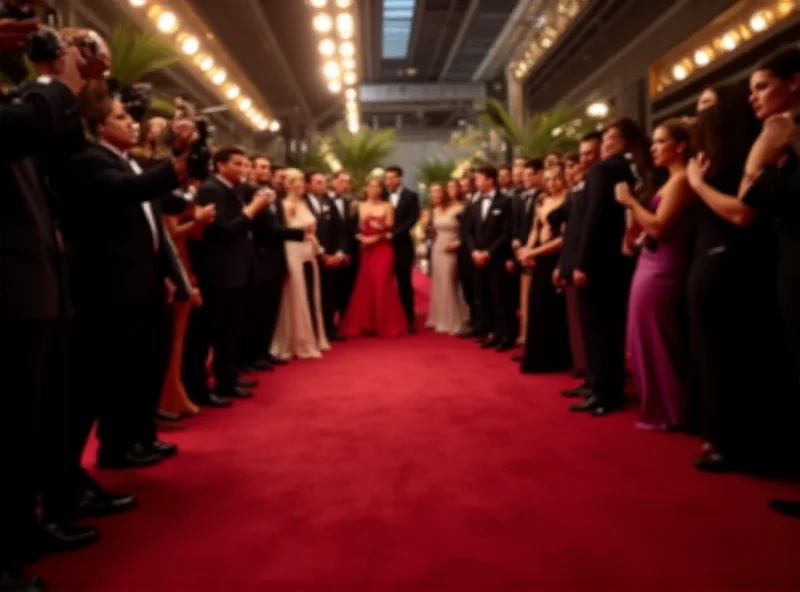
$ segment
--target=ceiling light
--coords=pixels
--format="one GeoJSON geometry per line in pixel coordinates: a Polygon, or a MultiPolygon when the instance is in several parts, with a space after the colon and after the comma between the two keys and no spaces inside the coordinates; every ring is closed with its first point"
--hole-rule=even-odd
{"type": "Polygon", "coordinates": [[[349,8],[352,4],[352,0],[336,0],[336,3],[339,8],[349,8]]]}
{"type": "Polygon", "coordinates": [[[141,7],[145,5],[146,4],[146,0],[129,0],[130,5],[134,7],[141,7]]]}
{"type": "Polygon", "coordinates": [[[335,54],[336,48],[336,44],[330,39],[325,39],[320,42],[319,49],[320,53],[325,56],[331,56],[335,54]]]}
{"type": "Polygon", "coordinates": [[[275,120],[269,124],[269,128],[271,132],[276,132],[280,131],[281,127],[281,125],[279,121],[275,120]]]}
{"type": "Polygon", "coordinates": [[[791,12],[797,7],[796,0],[782,0],[778,5],[777,9],[781,16],[785,16],[791,12]]]}
{"type": "Polygon", "coordinates": [[[202,71],[207,72],[211,70],[214,66],[214,61],[211,57],[207,56],[196,56],[195,63],[199,66],[202,71]]]}
{"type": "Polygon", "coordinates": [[[542,47],[547,48],[551,47],[553,43],[553,40],[549,37],[545,37],[541,39],[540,43],[542,47]]]}
{"type": "Polygon", "coordinates": [[[738,35],[734,32],[729,32],[723,36],[721,40],[721,44],[724,49],[728,51],[732,51],[737,47],[738,43],[738,35]]]}
{"type": "Polygon", "coordinates": [[[262,131],[266,131],[270,125],[265,121],[258,123],[258,128],[262,131]]]}
{"type": "Polygon", "coordinates": [[[211,79],[212,83],[218,86],[220,86],[224,83],[227,78],[227,74],[225,70],[219,69],[212,75],[211,79]]]}
{"type": "Polygon", "coordinates": [[[341,92],[342,88],[342,87],[341,83],[337,80],[333,80],[329,82],[328,87],[331,93],[337,93],[341,92]]]}
{"type": "Polygon", "coordinates": [[[355,48],[354,44],[350,41],[345,41],[347,42],[342,43],[340,47],[340,54],[345,57],[350,57],[354,56],[355,52],[355,48]]]}
{"type": "Polygon", "coordinates": [[[750,26],[753,31],[758,33],[764,31],[768,26],[767,13],[763,12],[756,12],[752,17],[750,21],[750,26]]]}
{"type": "Polygon", "coordinates": [[[242,97],[239,102],[239,106],[241,110],[246,112],[247,111],[252,107],[252,100],[246,97],[242,97]]]}
{"type": "Polygon", "coordinates": [[[353,17],[348,13],[342,13],[337,16],[336,23],[337,30],[343,38],[351,38],[353,34],[354,28],[354,24],[353,17]]]}
{"type": "Polygon", "coordinates": [[[227,89],[226,95],[229,100],[235,100],[240,94],[240,89],[238,86],[232,85],[227,89]]]}
{"type": "Polygon", "coordinates": [[[342,60],[342,67],[346,70],[354,70],[356,67],[356,63],[354,59],[352,58],[346,58],[342,60]]]}
{"type": "Polygon", "coordinates": [[[311,3],[312,7],[317,8],[323,8],[327,5],[327,0],[311,0],[311,3]]]}
{"type": "Polygon", "coordinates": [[[325,33],[330,32],[332,28],[333,24],[330,16],[326,14],[319,14],[314,18],[313,23],[314,29],[320,32],[325,33]]]}
{"type": "Polygon", "coordinates": [[[334,61],[329,61],[324,65],[323,71],[326,77],[331,79],[336,78],[340,75],[340,68],[338,63],[334,61]]]}
{"type": "Polygon", "coordinates": [[[357,83],[357,78],[355,72],[349,71],[344,74],[344,80],[345,84],[349,85],[353,85],[357,83]]]}
{"type": "Polygon", "coordinates": [[[173,32],[177,29],[178,25],[178,20],[174,13],[170,12],[163,12],[158,18],[157,23],[157,27],[162,33],[166,33],[168,34],[173,32]]]}
{"type": "Polygon", "coordinates": [[[609,111],[609,107],[607,103],[603,102],[594,102],[587,107],[587,115],[593,118],[598,119],[603,119],[608,115],[609,111]]]}
{"type": "Polygon", "coordinates": [[[711,60],[712,56],[711,50],[707,48],[702,48],[704,49],[697,50],[694,55],[694,61],[699,67],[703,67],[709,64],[711,60]]]}
{"type": "Polygon", "coordinates": [[[682,64],[676,64],[672,70],[672,74],[675,79],[679,81],[686,79],[688,75],[688,71],[686,67],[682,64]]]}
{"type": "Polygon", "coordinates": [[[184,54],[191,56],[195,54],[199,49],[200,44],[198,39],[194,36],[190,36],[183,40],[181,48],[184,54]]]}
{"type": "Polygon", "coordinates": [[[357,92],[354,88],[350,88],[345,91],[345,98],[350,101],[355,101],[357,97],[357,92]]]}

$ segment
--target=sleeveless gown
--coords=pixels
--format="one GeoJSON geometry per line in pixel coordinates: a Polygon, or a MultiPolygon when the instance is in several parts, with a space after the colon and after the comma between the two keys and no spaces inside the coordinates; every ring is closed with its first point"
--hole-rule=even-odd
{"type": "Polygon", "coordinates": [[[459,241],[460,237],[459,209],[434,214],[433,224],[436,234],[431,251],[431,262],[432,280],[429,316],[427,326],[440,333],[455,335],[463,331],[467,316],[466,308],[460,291],[458,271],[458,251],[449,252],[445,249],[448,243],[459,241]]]}
{"type": "MultiPolygon", "coordinates": [[[[270,351],[271,355],[284,360],[294,357],[301,359],[321,358],[321,352],[329,350],[330,346],[324,328],[321,301],[320,275],[316,258],[309,242],[284,242],[288,274],[284,283],[278,320],[270,351]]],[[[317,222],[309,210],[302,209],[292,218],[287,218],[287,226],[294,228],[303,228],[317,222]]]]}
{"type": "MultiPolygon", "coordinates": [[[[630,290],[627,329],[627,349],[634,381],[641,400],[641,411],[637,426],[646,429],[663,429],[681,427],[685,424],[686,384],[684,379],[688,344],[685,338],[686,314],[685,290],[690,262],[690,238],[692,227],[692,216],[684,215],[668,235],[664,237],[653,247],[643,247],[638,259],[630,290]]],[[[662,196],[655,194],[649,204],[651,211],[656,211],[662,196]]]]}
{"type": "MultiPolygon", "coordinates": [[[[361,247],[358,274],[348,307],[339,329],[345,337],[355,337],[369,335],[384,337],[396,337],[406,334],[408,323],[399,295],[394,273],[394,252],[390,242],[383,240],[374,244],[361,247]]],[[[383,217],[368,216],[361,222],[360,233],[365,236],[384,235],[388,230],[383,217]]]]}

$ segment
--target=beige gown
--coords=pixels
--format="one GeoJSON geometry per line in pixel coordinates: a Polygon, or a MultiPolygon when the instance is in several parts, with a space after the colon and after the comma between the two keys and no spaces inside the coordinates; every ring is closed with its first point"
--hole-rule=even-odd
{"type": "Polygon", "coordinates": [[[431,252],[432,277],[429,316],[426,326],[432,328],[437,332],[454,335],[463,331],[467,316],[467,309],[461,293],[458,272],[458,263],[457,252],[447,252],[446,247],[448,243],[460,240],[460,227],[458,216],[462,208],[450,208],[444,212],[437,210],[433,217],[433,223],[436,233],[431,252]]]}
{"type": "MultiPolygon", "coordinates": [[[[285,241],[285,247],[288,275],[284,283],[279,316],[270,351],[273,356],[284,360],[292,358],[309,359],[321,357],[321,352],[329,350],[330,346],[324,328],[321,300],[320,275],[316,257],[311,243],[305,242],[285,241]],[[313,286],[307,286],[304,263],[311,263],[313,286]]],[[[317,222],[312,213],[303,205],[296,208],[295,216],[290,217],[287,212],[286,223],[289,228],[304,228],[317,222]]]]}

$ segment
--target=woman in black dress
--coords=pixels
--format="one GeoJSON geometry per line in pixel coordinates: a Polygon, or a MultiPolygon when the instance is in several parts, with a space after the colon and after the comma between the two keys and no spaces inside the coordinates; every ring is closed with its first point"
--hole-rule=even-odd
{"type": "Polygon", "coordinates": [[[520,370],[525,373],[535,373],[556,372],[568,369],[571,363],[568,335],[566,305],[563,293],[557,292],[552,282],[552,275],[559,258],[563,240],[560,225],[552,225],[548,220],[549,214],[559,208],[565,201],[568,191],[563,165],[559,163],[548,168],[544,174],[545,193],[540,196],[533,210],[534,221],[527,245],[517,250],[517,258],[524,267],[534,268],[528,303],[528,322],[520,370]]]}
{"type": "Polygon", "coordinates": [[[758,132],[758,124],[747,102],[746,92],[738,87],[719,87],[717,91],[717,103],[700,114],[697,125],[697,156],[690,162],[687,172],[690,184],[700,198],[696,214],[697,230],[694,258],[688,281],[688,298],[693,352],[698,357],[696,370],[703,407],[703,449],[694,466],[704,471],[721,471],[736,468],[763,470],[776,461],[774,410],[785,389],[774,279],[776,252],[771,223],[762,217],[747,216],[747,223],[730,214],[745,207],[737,197],[742,183],[746,158],[758,132]]]}

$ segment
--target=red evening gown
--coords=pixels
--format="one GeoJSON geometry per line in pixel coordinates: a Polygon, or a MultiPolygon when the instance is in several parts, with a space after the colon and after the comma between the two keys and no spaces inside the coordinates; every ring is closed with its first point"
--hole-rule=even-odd
{"type": "MultiPolygon", "coordinates": [[[[339,331],[346,337],[356,337],[366,335],[385,337],[397,337],[407,333],[407,322],[396,284],[394,272],[394,254],[392,244],[388,241],[383,240],[377,243],[361,247],[358,274],[351,298],[339,331]]],[[[362,222],[360,231],[363,236],[381,235],[387,233],[386,224],[382,217],[368,216],[362,222]]]]}

